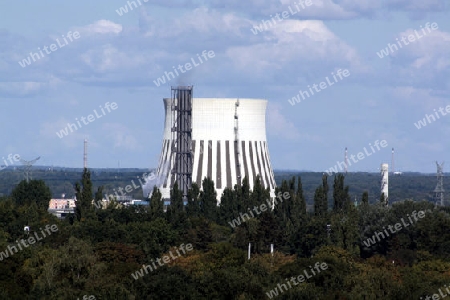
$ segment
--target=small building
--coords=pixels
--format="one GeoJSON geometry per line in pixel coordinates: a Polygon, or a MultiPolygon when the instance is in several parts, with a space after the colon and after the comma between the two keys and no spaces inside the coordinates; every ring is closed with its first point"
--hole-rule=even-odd
{"type": "Polygon", "coordinates": [[[48,212],[54,215],[60,219],[64,219],[68,214],[73,214],[76,206],[75,202],[75,198],[71,199],[67,199],[65,198],[65,194],[63,194],[61,199],[50,199],[49,203],[48,212]]]}

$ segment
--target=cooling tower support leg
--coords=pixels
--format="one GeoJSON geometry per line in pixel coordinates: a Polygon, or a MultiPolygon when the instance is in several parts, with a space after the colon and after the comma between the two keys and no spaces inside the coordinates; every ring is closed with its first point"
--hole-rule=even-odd
{"type": "Polygon", "coordinates": [[[239,129],[239,119],[238,110],[239,104],[239,100],[238,98],[235,104],[234,127],[235,141],[234,140],[235,146],[235,153],[236,167],[237,185],[240,186],[242,180],[241,175],[240,150],[239,129]]]}

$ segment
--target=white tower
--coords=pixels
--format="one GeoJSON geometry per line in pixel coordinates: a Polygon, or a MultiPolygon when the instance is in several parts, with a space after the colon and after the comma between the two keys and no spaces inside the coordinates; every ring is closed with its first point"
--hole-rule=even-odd
{"type": "MultiPolygon", "coordinates": [[[[192,153],[193,157],[192,182],[196,182],[201,187],[202,180],[207,176],[214,181],[219,201],[225,187],[233,188],[238,182],[239,174],[242,180],[246,175],[252,190],[257,174],[261,179],[262,187],[270,189],[271,197],[274,197],[275,182],[267,144],[265,122],[267,100],[259,99],[215,98],[192,98],[192,153]]],[[[157,185],[162,193],[162,197],[166,199],[170,197],[170,190],[174,183],[173,164],[170,160],[171,148],[174,142],[171,132],[172,117],[171,112],[172,98],[163,98],[165,109],[165,124],[161,155],[157,172],[158,181],[157,185]]],[[[148,194],[154,186],[146,185],[144,189],[144,196],[148,194]]]]}
{"type": "Polygon", "coordinates": [[[388,197],[388,164],[384,163],[382,164],[381,165],[381,195],[385,194],[384,195],[384,206],[388,206],[389,202],[388,197]]]}

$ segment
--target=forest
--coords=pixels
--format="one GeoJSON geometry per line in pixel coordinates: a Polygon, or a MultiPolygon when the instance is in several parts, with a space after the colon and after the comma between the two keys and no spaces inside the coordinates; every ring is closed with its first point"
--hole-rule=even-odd
{"type": "MultiPolygon", "coordinates": [[[[391,203],[407,199],[420,201],[422,200],[433,201],[434,195],[433,191],[436,186],[436,174],[429,174],[410,172],[405,172],[401,175],[395,175],[389,174],[389,197],[391,203]]],[[[84,169],[76,168],[47,167],[39,166],[32,171],[32,178],[42,179],[50,189],[53,198],[61,198],[62,193],[67,198],[71,198],[75,195],[74,184],[82,175],[84,169]]],[[[138,179],[144,174],[149,174],[155,169],[134,168],[108,169],[91,169],[91,180],[94,187],[103,186],[103,193],[109,195],[119,188],[131,184],[132,179],[139,186],[138,179]]],[[[352,199],[359,199],[364,190],[369,192],[369,202],[373,203],[379,201],[380,181],[380,174],[365,172],[348,172],[345,176],[346,184],[350,186],[349,193],[352,199]]],[[[319,172],[306,172],[275,170],[274,175],[277,186],[281,185],[283,180],[288,180],[294,176],[302,178],[303,190],[309,211],[312,209],[315,190],[322,177],[323,173],[319,172]]],[[[10,194],[15,186],[24,178],[24,167],[8,167],[0,173],[0,196],[10,194]]],[[[128,195],[136,199],[144,199],[142,189],[133,189],[128,195]]],[[[450,184],[449,180],[444,180],[445,198],[450,199],[450,184]]],[[[447,172],[446,177],[450,176],[447,172]]]]}
{"type": "Polygon", "coordinates": [[[412,199],[408,194],[386,207],[381,198],[369,189],[351,188],[345,181],[349,178],[341,174],[318,176],[310,203],[306,199],[302,177],[284,174],[274,194],[284,196],[273,199],[257,177],[252,191],[246,178],[232,189],[226,188],[218,203],[213,181],[205,177],[201,187],[193,183],[185,203],[177,185],[171,192],[171,204],[165,212],[158,189],[154,188],[148,206],[123,206],[112,200],[106,209],[98,209],[93,203],[102,199],[105,192],[103,185],[93,184],[90,169],[85,169],[71,187],[77,200],[74,214],[61,221],[46,211],[53,191],[44,180],[20,181],[0,202],[0,299],[87,299],[335,299],[432,299],[433,295],[448,294],[445,288],[450,282],[450,210],[446,207],[437,207],[430,201],[412,199]],[[242,224],[233,223],[239,217],[242,224]],[[259,213],[250,214],[257,207],[259,213]]]}

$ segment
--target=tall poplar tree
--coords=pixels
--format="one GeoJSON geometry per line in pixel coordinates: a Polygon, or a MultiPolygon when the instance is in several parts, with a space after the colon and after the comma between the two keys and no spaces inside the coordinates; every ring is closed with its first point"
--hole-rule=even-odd
{"type": "Polygon", "coordinates": [[[369,203],[369,198],[368,191],[364,191],[362,195],[362,198],[361,203],[364,205],[368,205],[369,203]]]}
{"type": "Polygon", "coordinates": [[[188,217],[192,218],[193,217],[199,217],[200,215],[200,198],[199,200],[200,193],[200,189],[196,182],[193,182],[190,189],[188,191],[187,200],[187,204],[186,209],[188,217]]]}
{"type": "Polygon", "coordinates": [[[150,205],[149,207],[151,219],[153,220],[157,218],[163,218],[164,216],[164,204],[162,199],[162,195],[158,188],[154,186],[151,197],[150,198],[150,205]]]}
{"type": "MultiPolygon", "coordinates": [[[[94,216],[92,201],[93,201],[92,184],[90,176],[91,175],[90,171],[86,168],[84,168],[81,180],[80,182],[75,183],[75,191],[76,201],[75,214],[76,220],[81,221],[82,219],[86,219],[94,216]]],[[[100,201],[101,199],[101,191],[102,187],[100,187],[100,201]]],[[[98,192],[95,196],[98,197],[98,192]]]]}
{"type": "Polygon", "coordinates": [[[226,187],[223,192],[220,203],[219,210],[219,223],[222,225],[228,226],[230,222],[234,219],[239,216],[239,214],[237,200],[235,191],[228,187],[226,187]]]}
{"type": "Polygon", "coordinates": [[[323,185],[321,185],[317,188],[316,188],[314,196],[314,215],[317,216],[326,216],[327,212],[327,206],[324,205],[325,202],[324,201],[325,196],[324,195],[323,185]]]}
{"type": "Polygon", "coordinates": [[[348,192],[349,188],[348,186],[344,186],[344,180],[345,178],[343,174],[339,173],[334,177],[333,192],[333,198],[334,204],[333,209],[334,211],[338,211],[347,210],[351,204],[350,203],[350,197],[348,192]]]}
{"type": "Polygon", "coordinates": [[[180,233],[187,231],[187,218],[183,202],[183,198],[182,191],[178,189],[178,185],[176,181],[173,187],[170,192],[170,205],[167,210],[167,218],[168,222],[172,224],[175,229],[180,230],[180,233]]]}
{"type": "Polygon", "coordinates": [[[200,193],[200,201],[201,205],[200,207],[201,211],[201,215],[205,218],[215,222],[217,221],[217,209],[218,211],[217,202],[217,193],[214,186],[214,181],[209,178],[205,177],[202,183],[202,190],[200,193]]]}

